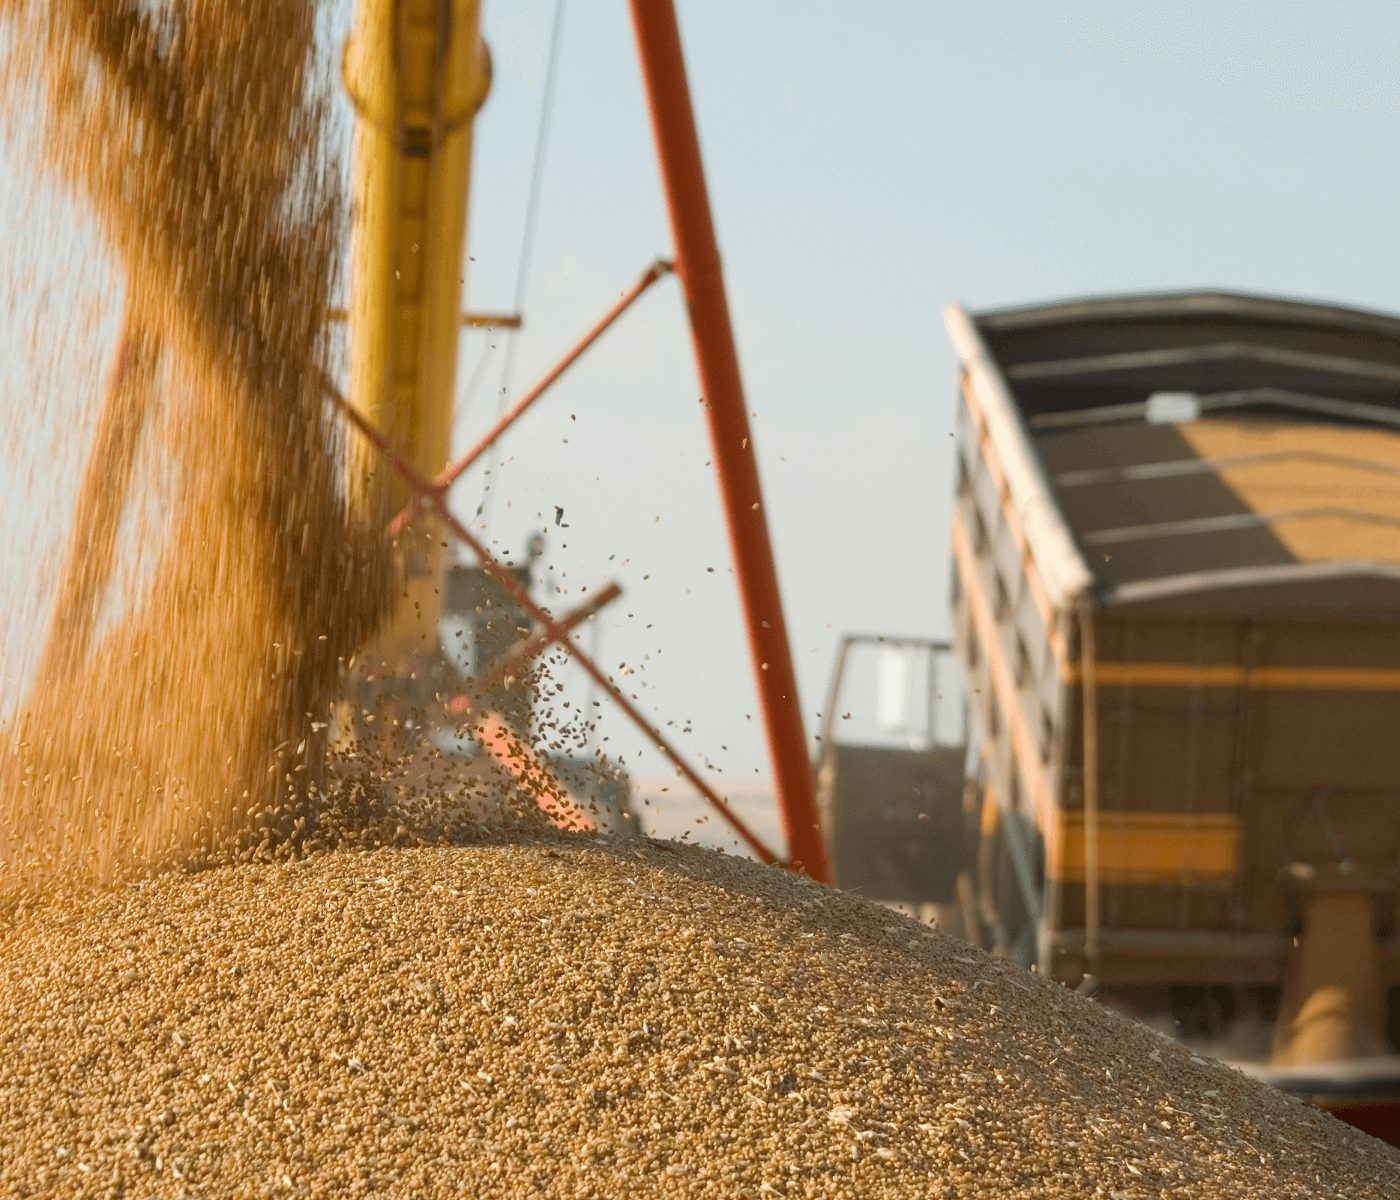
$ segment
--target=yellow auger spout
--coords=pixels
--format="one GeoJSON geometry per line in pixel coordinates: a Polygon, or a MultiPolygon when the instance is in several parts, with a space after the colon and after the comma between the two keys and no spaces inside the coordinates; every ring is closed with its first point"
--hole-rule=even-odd
{"type": "MultiPolygon", "coordinates": [[[[490,60],[480,36],[480,0],[359,0],[345,60],[345,84],[356,113],[351,293],[349,313],[349,397],[422,475],[432,478],[446,465],[453,418],[457,347],[461,324],[465,235],[474,119],[490,87],[490,60]]],[[[423,516],[400,541],[405,594],[373,650],[374,657],[394,662],[437,646],[443,548],[429,518],[423,516]]],[[[360,441],[350,459],[349,496],[360,512],[383,512],[384,488],[394,510],[410,498],[369,446],[360,441]]]]}
{"type": "Polygon", "coordinates": [[[1275,1066],[1293,1067],[1381,1056],[1387,1052],[1385,991],[1376,932],[1375,898],[1360,892],[1321,892],[1305,897],[1303,927],[1292,952],[1285,978],[1272,1058],[1275,1066]]]}

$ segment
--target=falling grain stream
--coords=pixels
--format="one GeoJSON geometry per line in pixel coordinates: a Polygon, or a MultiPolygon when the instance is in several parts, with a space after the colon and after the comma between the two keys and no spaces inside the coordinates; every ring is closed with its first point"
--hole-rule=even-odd
{"type": "Polygon", "coordinates": [[[89,206],[125,276],[127,299],[121,343],[84,475],[44,652],[16,724],[2,802],[9,865],[92,869],[102,875],[173,854],[200,853],[296,825],[317,772],[318,739],[343,661],[370,631],[386,590],[385,557],[372,511],[351,522],[337,483],[336,431],[321,390],[329,353],[324,321],[339,260],[342,202],[321,144],[325,90],[313,79],[315,7],[272,0],[229,6],[219,1],[162,6],[60,0],[48,5],[9,5],[48,103],[44,111],[10,114],[49,122],[50,165],[89,206]],[[114,573],[118,526],[136,491],[158,485],[132,473],[141,438],[158,438],[170,528],[139,594],[121,597],[121,620],[95,644],[90,636],[114,573]]]}

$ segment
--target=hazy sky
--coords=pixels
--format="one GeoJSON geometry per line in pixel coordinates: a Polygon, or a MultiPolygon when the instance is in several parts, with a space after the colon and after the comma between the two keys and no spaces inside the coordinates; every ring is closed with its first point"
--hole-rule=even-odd
{"type": "MultiPolygon", "coordinates": [[[[1386,3],[1098,4],[681,0],[680,16],[806,709],[818,709],[838,634],[851,628],[931,634],[945,631],[954,359],[940,323],[947,302],[991,306],[1132,289],[1223,287],[1304,295],[1384,308],[1400,307],[1395,214],[1400,211],[1400,9],[1386,3]]],[[[685,742],[745,778],[765,769],[716,494],[677,289],[664,284],[509,442],[492,532],[513,546],[533,519],[563,505],[569,530],[551,530],[551,561],[572,583],[615,575],[629,594],[603,636],[608,663],[648,661],[643,695],[656,713],[693,722],[685,742]]],[[[515,391],[536,376],[669,241],[625,7],[619,0],[572,0],[567,9],[556,116],[515,391]]],[[[498,81],[481,119],[473,200],[471,303],[488,309],[509,304],[553,2],[488,3],[486,20],[498,81]]],[[[463,434],[483,426],[495,379],[467,406],[463,434]]],[[[478,480],[466,484],[460,507],[469,516],[481,497],[478,480]]],[[[485,344],[468,342],[466,372],[485,344]]],[[[613,719],[614,743],[633,745],[613,719]]]]}
{"type": "MultiPolygon", "coordinates": [[[[931,635],[945,631],[954,362],[939,315],[949,301],[987,307],[1122,290],[1211,287],[1253,289],[1399,309],[1400,252],[1392,229],[1400,204],[1400,10],[1392,3],[966,4],[927,0],[680,0],[678,5],[806,711],[817,710],[840,632],[857,629],[931,635]]],[[[766,768],[690,350],[675,281],[663,282],[505,443],[489,512],[491,536],[517,550],[531,529],[548,526],[551,584],[571,593],[611,576],[627,590],[600,630],[603,662],[630,665],[645,708],[687,730],[677,740],[735,783],[761,784],[766,768]]],[[[541,373],[670,242],[624,2],[569,0],[538,239],[511,395],[541,373]]],[[[497,80],[478,127],[468,282],[470,308],[510,306],[554,0],[484,0],[497,80]]],[[[462,445],[491,420],[500,384],[502,339],[466,334],[462,367],[462,445]]],[[[644,776],[665,773],[616,715],[601,728],[644,776]]],[[[10,596],[26,593],[24,539],[0,538],[10,596]]],[[[483,498],[479,471],[461,483],[456,506],[469,518],[483,498]]],[[[0,482],[9,497],[29,485],[16,476],[0,482]]],[[[15,353],[25,340],[12,329],[0,345],[15,353]]]]}

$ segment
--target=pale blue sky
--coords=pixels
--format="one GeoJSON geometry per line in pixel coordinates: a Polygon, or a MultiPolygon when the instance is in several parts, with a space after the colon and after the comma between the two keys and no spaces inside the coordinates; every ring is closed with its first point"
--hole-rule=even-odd
{"type": "MultiPolygon", "coordinates": [[[[1388,3],[1098,4],[684,0],[678,5],[807,711],[818,709],[838,632],[854,628],[919,633],[944,632],[954,364],[939,313],[950,300],[989,306],[1121,290],[1213,286],[1298,294],[1384,308],[1399,308],[1400,247],[1392,230],[1400,204],[1400,10],[1388,3]]],[[[726,551],[677,293],[666,284],[510,443],[494,531],[513,546],[529,517],[564,504],[571,528],[550,559],[577,582],[614,572],[631,595],[605,634],[609,662],[655,655],[642,674],[656,712],[694,722],[687,742],[745,778],[765,769],[730,584],[726,551]]],[[[555,123],[516,391],[535,376],[668,239],[625,8],[618,0],[572,0],[567,12],[555,123]]],[[[552,0],[486,7],[499,78],[480,124],[473,220],[472,304],[501,307],[510,297],[552,0]]],[[[477,396],[464,424],[479,429],[484,401],[477,396]]],[[[480,495],[469,482],[461,507],[470,514],[480,495]]]]}
{"type": "MultiPolygon", "coordinates": [[[[1400,180],[1400,9],[1389,3],[946,3],[941,0],[678,0],[806,711],[817,710],[839,633],[850,628],[933,635],[945,629],[954,362],[939,317],[944,304],[999,305],[1122,290],[1211,286],[1271,291],[1398,309],[1400,180]]],[[[572,591],[612,575],[628,592],[601,631],[604,663],[634,665],[645,707],[691,729],[677,738],[697,759],[712,758],[732,781],[760,782],[766,770],[685,326],[674,280],[662,284],[506,443],[491,513],[491,534],[512,549],[538,524],[550,524],[552,582],[572,591]],[[564,506],[568,530],[553,529],[554,505],[564,506]]],[[[543,206],[513,395],[545,369],[670,240],[623,0],[569,0],[543,206]]],[[[553,0],[484,0],[497,81],[479,124],[468,285],[470,307],[498,310],[510,304],[553,0]]],[[[0,544],[9,595],[34,595],[13,508],[0,544]]],[[[462,415],[461,444],[488,423],[499,381],[499,350],[462,415]]],[[[602,729],[631,761],[641,743],[611,714],[602,729]]],[[[462,393],[489,340],[473,333],[464,342],[462,393]]],[[[469,517],[482,497],[480,473],[463,481],[457,507],[469,517]]],[[[24,489],[12,447],[1,493],[24,489]]],[[[659,759],[640,758],[639,774],[663,774],[659,759]]]]}

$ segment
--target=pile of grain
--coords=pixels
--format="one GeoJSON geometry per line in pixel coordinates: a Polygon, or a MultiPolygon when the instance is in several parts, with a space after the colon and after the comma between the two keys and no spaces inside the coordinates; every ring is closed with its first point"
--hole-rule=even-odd
{"type": "Polygon", "coordinates": [[[1234,1197],[1379,1200],[1400,1194],[1400,1155],[1326,1116],[1054,986],[872,905],[746,862],[667,844],[619,846],[565,840],[323,853],[298,861],[173,874],[85,898],[39,902],[0,921],[0,1195],[96,1197],[606,1196],[787,1197],[1234,1197]]]}
{"type": "Polygon", "coordinates": [[[0,1195],[19,1197],[472,1196],[1185,1196],[1375,1198],[1400,1192],[1400,1159],[1385,1147],[1084,1001],[874,907],[761,867],[677,847],[531,839],[460,842],[472,823],[364,782],[300,855],[259,862],[248,844],[286,837],[305,816],[339,664],[373,629],[387,593],[381,511],[349,512],[336,478],[340,455],[322,390],[332,359],[323,328],[343,247],[335,164],[322,148],[326,72],[317,70],[317,0],[0,0],[6,116],[49,122],[50,167],[82,197],[125,276],[125,326],[41,667],[0,755],[0,882],[26,882],[0,912],[0,1195]],[[137,588],[111,595],[142,444],[161,461],[168,528],[137,588]],[[95,889],[77,880],[166,857],[235,849],[246,861],[95,889]]]}

